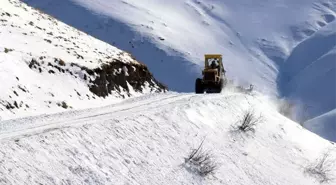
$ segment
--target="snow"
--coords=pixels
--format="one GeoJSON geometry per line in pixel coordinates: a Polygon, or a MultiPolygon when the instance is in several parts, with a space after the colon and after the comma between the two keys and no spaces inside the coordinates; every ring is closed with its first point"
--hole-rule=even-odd
{"type": "MultiPolygon", "coordinates": [[[[122,101],[122,95],[128,98],[128,94],[122,90],[122,92],[112,92],[111,96],[104,98],[98,96],[89,90],[90,80],[94,81],[97,76],[90,75],[82,68],[93,69],[100,68],[102,64],[110,64],[112,60],[116,59],[123,63],[141,64],[133,59],[131,55],[117,48],[73,28],[59,21],[48,15],[41,13],[19,1],[0,0],[0,7],[0,79],[1,83],[0,88],[0,115],[3,120],[41,114],[53,113],[67,110],[61,106],[63,101],[69,109],[78,109],[103,106],[122,101]],[[5,106],[13,105],[13,109],[5,106]]],[[[150,94],[152,88],[147,84],[143,84],[148,88],[143,90],[150,94]]],[[[132,96],[138,96],[144,93],[136,92],[132,89],[133,92],[132,96]]]]}
{"type": "Polygon", "coordinates": [[[300,122],[304,123],[305,126],[312,131],[318,133],[323,137],[333,139],[330,141],[335,141],[336,133],[336,119],[323,119],[319,118],[326,114],[331,114],[336,108],[336,44],[336,22],[333,22],[318,31],[310,37],[298,45],[287,59],[283,68],[283,75],[282,88],[285,90],[283,94],[297,102],[298,111],[295,119],[300,122]],[[317,126],[317,119],[322,129],[317,130],[312,128],[317,126]],[[323,129],[326,132],[322,132],[323,129]]]}
{"type": "Polygon", "coordinates": [[[305,122],[304,123],[305,128],[306,128],[328,140],[332,141],[336,141],[336,137],[335,133],[336,127],[336,111],[334,108],[333,110],[328,112],[324,114],[309,120],[305,122]]]}
{"type": "Polygon", "coordinates": [[[195,79],[201,75],[200,71],[203,64],[203,56],[207,53],[219,53],[223,55],[223,60],[228,78],[245,87],[253,84],[255,89],[269,95],[290,98],[294,102],[298,102],[296,115],[306,110],[306,104],[315,108],[299,118],[292,118],[300,122],[303,122],[323,114],[335,108],[334,94],[335,74],[333,53],[317,60],[321,53],[326,54],[331,47],[335,46],[335,32],[336,2],[331,0],[285,0],[267,1],[259,0],[253,1],[245,0],[233,1],[211,0],[141,0],[116,0],[112,1],[104,0],[66,0],[58,1],[46,0],[42,1],[32,0],[23,0],[28,4],[40,9],[73,26],[99,39],[130,52],[147,65],[157,79],[167,85],[171,90],[181,92],[190,92],[194,90],[195,79]],[[314,86],[308,84],[319,84],[320,91],[310,91],[314,86]],[[291,78],[295,76],[291,84],[286,84],[287,74],[291,78]],[[301,71],[308,66],[314,70],[316,65],[321,71],[316,70],[311,71],[307,70],[301,71]],[[302,87],[294,88],[297,81],[302,87]],[[328,33],[328,36],[323,36],[323,32],[328,33]]]}
{"type": "MultiPolygon", "coordinates": [[[[246,0],[227,2],[216,0],[205,0],[201,1],[191,0],[184,1],[174,0],[170,1],[154,0],[138,1],[134,0],[120,1],[94,0],[96,1],[78,0],[48,1],[25,0],[26,3],[44,10],[60,19],[101,39],[133,53],[151,67],[160,80],[179,91],[189,91],[194,88],[183,81],[169,81],[169,77],[158,74],[163,70],[157,70],[158,59],[166,59],[165,55],[171,55],[185,58],[189,63],[201,65],[204,53],[221,53],[224,57],[224,62],[230,77],[244,82],[256,84],[256,87],[266,88],[273,93],[276,86],[277,67],[279,64],[269,59],[270,55],[279,55],[288,56],[293,47],[300,41],[293,39],[308,30],[315,32],[321,27],[310,25],[317,22],[325,22],[322,15],[328,15],[330,22],[335,14],[333,1],[323,3],[316,0],[301,0],[297,1],[281,0],[274,2],[257,1],[251,2],[246,0]],[[76,12],[77,16],[69,16],[62,11],[65,7],[68,12],[76,12]],[[268,49],[262,47],[279,47],[273,53],[269,53],[268,49]],[[152,46],[163,50],[167,53],[154,52],[152,46]],[[268,41],[266,46],[259,46],[261,41],[268,41]],[[110,37],[116,32],[120,33],[119,37],[110,37]],[[145,57],[148,52],[152,56],[145,57]],[[163,42],[159,37],[165,38],[163,42]],[[184,88],[179,83],[185,84],[184,88]],[[86,16],[85,20],[80,18],[86,16]],[[295,29],[297,25],[301,26],[295,29]],[[125,27],[123,23],[129,27],[125,27]]],[[[172,60],[181,62],[181,58],[172,60]]],[[[176,65],[174,61],[165,61],[176,65]]],[[[183,68],[183,62],[178,65],[183,68]]],[[[194,82],[194,78],[188,79],[194,82]]],[[[197,75],[194,70],[193,76],[197,75]]]]}
{"type": "MultiPolygon", "coordinates": [[[[141,0],[108,1],[104,0],[71,0],[45,1],[27,0],[23,1],[39,8],[64,22],[60,22],[47,15],[41,14],[17,0],[0,0],[0,82],[0,104],[26,107],[13,110],[0,108],[0,176],[0,184],[228,184],[232,185],[251,184],[261,185],[276,184],[296,185],[301,184],[320,184],[315,177],[305,173],[305,168],[323,156],[324,151],[331,151],[332,162],[336,161],[335,131],[335,108],[332,88],[334,84],[335,28],[334,20],[336,3],[332,1],[304,0],[251,1],[189,0],[141,0]],[[152,88],[160,88],[153,80],[144,82],[142,92],[138,92],[126,81],[131,97],[123,100],[119,97],[128,95],[124,89],[105,98],[100,98],[91,93],[88,88],[89,80],[83,79],[86,74],[79,66],[93,69],[109,61],[107,57],[117,58],[126,63],[137,63],[131,56],[120,49],[130,52],[148,66],[155,76],[177,92],[152,93],[152,88]],[[204,53],[223,53],[226,71],[235,84],[244,86],[252,83],[257,91],[245,93],[228,86],[221,94],[198,94],[190,93],[201,66],[204,53]],[[219,168],[211,176],[201,177],[183,164],[190,151],[198,146],[205,139],[204,148],[214,155],[219,168]],[[303,126],[280,114],[278,108],[281,104],[276,97],[284,95],[304,106],[313,104],[313,110],[309,110],[303,126]],[[241,133],[233,130],[242,118],[244,112],[250,109],[262,117],[254,132],[241,133]],[[78,78],[59,72],[51,74],[49,70],[56,70],[48,63],[61,65],[61,60],[65,62],[63,67],[76,74],[78,78]],[[75,108],[64,111],[62,103],[75,108]],[[36,68],[28,68],[36,62],[32,58],[39,62],[36,68]],[[67,24],[88,33],[92,36],[76,30],[67,24]]],[[[125,67],[114,69],[115,73],[130,73],[125,67]]],[[[331,176],[336,176],[336,169],[330,169],[331,176]]]]}
{"type": "Polygon", "coordinates": [[[304,173],[304,167],[313,162],[327,149],[336,149],[335,145],[308,131],[280,114],[261,95],[251,95],[227,91],[221,94],[213,95],[198,95],[187,93],[173,93],[146,95],[136,98],[131,98],[121,103],[99,108],[61,113],[54,115],[31,117],[14,120],[3,121],[0,136],[2,146],[0,150],[1,162],[0,169],[1,181],[7,184],[35,183],[52,184],[191,184],[230,184],[234,185],[243,184],[319,184],[314,178],[304,173]],[[211,150],[220,166],[214,174],[203,178],[189,171],[182,165],[191,149],[197,147],[205,137],[204,147],[211,150]],[[257,125],[255,133],[243,134],[232,132],[232,127],[249,107],[253,107],[257,114],[261,113],[264,120],[257,125]]]}
{"type": "MultiPolygon", "coordinates": [[[[314,81],[321,82],[326,85],[329,85],[329,88],[324,87],[321,89],[330,90],[334,89],[333,76],[336,73],[331,71],[335,71],[335,67],[336,61],[334,60],[335,56],[336,42],[336,34],[335,30],[336,26],[336,22],[333,22],[323,28],[317,32],[309,38],[302,42],[293,50],[291,54],[287,59],[283,68],[284,73],[283,75],[287,77],[286,86],[288,86],[287,93],[296,93],[293,89],[297,88],[296,85],[307,86],[305,85],[309,82],[316,85],[318,83],[313,83],[314,81]],[[309,53],[309,55],[305,55],[302,53],[309,53]]],[[[302,91],[300,97],[305,95],[302,91]]],[[[332,91],[330,94],[334,94],[332,91]]],[[[313,98],[307,98],[308,100],[313,98]]]]}

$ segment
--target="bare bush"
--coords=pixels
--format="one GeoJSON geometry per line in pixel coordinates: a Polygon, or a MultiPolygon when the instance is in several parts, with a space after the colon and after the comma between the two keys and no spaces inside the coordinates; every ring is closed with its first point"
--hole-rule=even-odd
{"type": "Polygon", "coordinates": [[[257,117],[252,109],[250,109],[244,113],[242,117],[238,122],[238,125],[234,128],[237,130],[243,132],[247,132],[252,131],[250,132],[255,132],[255,126],[262,121],[262,117],[261,115],[257,117]]]}
{"type": "Polygon", "coordinates": [[[65,66],[65,62],[61,59],[57,62],[59,62],[59,65],[64,66],[65,66]]]}
{"type": "Polygon", "coordinates": [[[326,152],[325,152],[322,157],[317,159],[314,163],[309,164],[305,169],[304,172],[314,177],[321,183],[327,183],[333,180],[334,180],[334,176],[333,172],[335,172],[336,170],[335,168],[336,160],[331,158],[330,153],[330,151],[326,152]]]}
{"type": "Polygon", "coordinates": [[[204,177],[210,174],[214,173],[214,171],[218,168],[219,164],[216,162],[215,158],[211,152],[206,150],[202,150],[204,149],[202,148],[204,140],[202,142],[197,149],[192,149],[187,158],[185,158],[185,165],[194,172],[198,173],[200,176],[204,177]]]}
{"type": "Polygon", "coordinates": [[[7,53],[11,52],[12,51],[14,50],[12,49],[4,48],[4,52],[7,53]]]}
{"type": "Polygon", "coordinates": [[[57,105],[65,109],[66,109],[70,106],[68,105],[66,105],[68,104],[64,101],[57,103],[57,105]]]}

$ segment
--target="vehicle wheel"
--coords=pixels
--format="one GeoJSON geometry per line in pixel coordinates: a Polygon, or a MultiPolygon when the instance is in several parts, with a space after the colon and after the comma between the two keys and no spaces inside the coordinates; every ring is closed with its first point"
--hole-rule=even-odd
{"type": "Polygon", "coordinates": [[[224,86],[224,81],[222,78],[218,86],[217,87],[217,93],[221,93],[222,90],[224,86]]]}
{"type": "Polygon", "coordinates": [[[202,84],[202,80],[199,78],[197,78],[195,84],[195,93],[198,94],[203,94],[204,92],[204,90],[202,84]]]}

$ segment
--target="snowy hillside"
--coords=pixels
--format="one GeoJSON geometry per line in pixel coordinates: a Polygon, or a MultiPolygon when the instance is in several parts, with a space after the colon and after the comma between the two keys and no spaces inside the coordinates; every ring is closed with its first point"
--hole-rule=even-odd
{"type": "Polygon", "coordinates": [[[173,0],[169,1],[161,0],[152,0],[140,1],[134,0],[120,1],[96,0],[92,1],[84,0],[63,0],[59,1],[47,0],[43,1],[37,0],[23,0],[28,4],[43,10],[59,19],[109,43],[113,44],[133,53],[148,64],[164,83],[179,91],[192,91],[195,74],[199,76],[199,71],[186,70],[182,71],[178,69],[176,74],[191,78],[186,81],[180,81],[176,79],[171,80],[169,74],[160,74],[165,67],[173,66],[183,68],[184,64],[181,60],[185,60],[187,67],[192,67],[192,64],[202,65],[202,61],[204,53],[222,53],[224,57],[224,62],[230,77],[248,83],[255,83],[256,87],[274,92],[279,68],[284,60],[296,45],[319,29],[335,19],[335,3],[331,1],[307,0],[281,0],[274,2],[240,0],[239,1],[203,0],[173,0]],[[178,73],[185,71],[192,74],[183,74],[178,73]]]}
{"type": "MultiPolygon", "coordinates": [[[[307,172],[310,166],[323,157],[323,152],[330,150],[330,156],[324,166],[328,178],[336,175],[336,170],[327,165],[336,160],[336,149],[335,145],[304,129],[300,126],[279,114],[273,107],[270,100],[262,96],[254,96],[227,91],[217,95],[204,95],[169,93],[144,96],[130,99],[122,103],[96,109],[76,111],[53,115],[12,120],[2,122],[0,157],[0,183],[5,184],[157,184],[174,185],[178,184],[265,185],[277,184],[294,185],[302,184],[307,185],[318,184],[319,177],[307,172]],[[219,164],[213,173],[204,177],[197,174],[196,167],[184,163],[191,150],[197,148],[204,139],[203,151],[210,150],[214,161],[219,164]],[[256,115],[261,114],[262,118],[255,127],[255,132],[239,132],[234,130],[235,125],[239,125],[243,113],[250,108],[254,109],[256,115]]],[[[325,184],[335,184],[334,180],[325,184]]]]}
{"type": "Polygon", "coordinates": [[[6,119],[30,115],[62,111],[68,109],[73,109],[93,107],[115,103],[126,97],[140,95],[144,93],[164,91],[166,87],[156,81],[145,65],[133,59],[131,55],[92,37],[48,16],[37,11],[17,0],[0,0],[0,115],[1,119],[6,119]]]}
{"type": "Polygon", "coordinates": [[[314,110],[310,116],[313,117],[327,111],[334,109],[336,106],[336,83],[335,84],[336,73],[336,21],[326,26],[302,42],[297,46],[295,48],[285,62],[282,69],[283,71],[283,89],[285,89],[284,93],[287,97],[291,95],[295,96],[307,105],[311,104],[317,106],[312,108],[314,110]],[[318,99],[313,99],[317,94],[322,97],[318,99]],[[310,53],[305,55],[302,53],[310,53]]]}
{"type": "Polygon", "coordinates": [[[323,114],[319,116],[309,120],[304,123],[305,128],[306,128],[312,131],[317,134],[322,136],[326,139],[330,140],[331,141],[336,141],[336,136],[335,132],[336,128],[336,109],[333,109],[333,110],[323,114]]]}
{"type": "Polygon", "coordinates": [[[251,84],[258,90],[271,95],[290,98],[296,103],[296,120],[302,122],[323,114],[335,108],[334,86],[336,82],[335,75],[334,55],[332,49],[336,45],[335,30],[336,2],[332,0],[286,0],[268,1],[258,0],[254,1],[246,0],[233,1],[211,0],[120,0],[57,0],[22,0],[30,5],[40,9],[73,26],[100,39],[129,52],[147,64],[149,68],[158,79],[172,89],[181,92],[188,92],[193,91],[195,78],[201,75],[200,70],[203,64],[203,54],[208,53],[223,53],[225,67],[229,78],[244,86],[251,84]],[[307,111],[307,107],[315,107],[311,110],[307,111]],[[315,69],[315,65],[318,70],[308,70],[315,69]]]}
{"type": "Polygon", "coordinates": [[[295,119],[302,122],[305,127],[327,139],[332,141],[336,141],[336,68],[336,20],[318,31],[310,37],[298,45],[293,51],[286,61],[282,69],[283,73],[282,88],[286,91],[283,91],[284,95],[295,100],[299,111],[297,113],[295,119]],[[302,53],[307,53],[306,55],[302,53]]]}

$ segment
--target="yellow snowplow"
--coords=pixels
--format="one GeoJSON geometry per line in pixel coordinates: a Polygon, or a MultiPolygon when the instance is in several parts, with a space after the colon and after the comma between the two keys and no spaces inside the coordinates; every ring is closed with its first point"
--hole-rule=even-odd
{"type": "Polygon", "coordinates": [[[220,93],[226,83],[225,74],[226,70],[225,72],[222,62],[222,55],[218,54],[206,54],[205,57],[204,69],[202,71],[202,78],[197,78],[195,84],[195,90],[196,94],[203,94],[204,92],[209,93],[220,93]]]}

